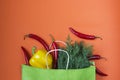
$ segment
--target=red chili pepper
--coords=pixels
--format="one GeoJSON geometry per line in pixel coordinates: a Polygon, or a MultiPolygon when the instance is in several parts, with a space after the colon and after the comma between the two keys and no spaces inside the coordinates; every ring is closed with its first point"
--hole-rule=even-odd
{"type": "MultiPolygon", "coordinates": [[[[53,64],[54,62],[53,66],[56,70],[57,66],[57,62],[58,58],[58,51],[54,51],[54,53],[52,53],[53,59],[54,59],[53,62],[54,60],[53,64]]],[[[58,49],[58,46],[55,41],[54,37],[50,34],[51,39],[52,37],[52,42],[53,40],[51,47],[52,45],[54,49],[58,49]]]]}
{"type": "Polygon", "coordinates": [[[47,43],[40,37],[34,34],[29,34],[25,35],[24,39],[27,37],[34,39],[41,43],[47,51],[49,51],[49,47],[47,43]]]}
{"type": "Polygon", "coordinates": [[[21,47],[22,51],[23,50],[25,62],[26,62],[26,65],[29,65],[29,60],[31,56],[30,55],[28,51],[22,46],[21,47]]]}
{"type": "MultiPolygon", "coordinates": [[[[58,56],[58,51],[55,51],[53,55],[54,57],[54,68],[57,68],[57,64],[58,56]]],[[[56,43],[56,42],[53,41],[52,45],[54,49],[58,49],[58,47],[56,43]]]]}
{"type": "Polygon", "coordinates": [[[102,76],[109,76],[101,71],[96,67],[96,73],[102,76]]]}
{"type": "Polygon", "coordinates": [[[102,57],[99,55],[91,55],[93,56],[89,56],[88,59],[90,60],[94,60],[105,59],[106,61],[106,58],[102,57]]]}
{"type": "Polygon", "coordinates": [[[102,41],[102,38],[100,37],[98,37],[94,35],[89,35],[81,33],[77,31],[70,27],[69,30],[75,35],[80,38],[91,40],[93,40],[97,38],[100,38],[102,41]]]}

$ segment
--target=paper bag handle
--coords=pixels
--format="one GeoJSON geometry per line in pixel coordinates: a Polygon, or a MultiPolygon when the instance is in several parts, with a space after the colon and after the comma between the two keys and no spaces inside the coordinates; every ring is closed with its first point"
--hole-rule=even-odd
{"type": "Polygon", "coordinates": [[[46,54],[46,63],[47,69],[49,69],[48,64],[47,57],[49,53],[56,51],[61,51],[66,53],[68,58],[67,59],[66,69],[68,69],[69,61],[69,55],[67,51],[60,49],[55,49],[48,51],[46,54]]]}

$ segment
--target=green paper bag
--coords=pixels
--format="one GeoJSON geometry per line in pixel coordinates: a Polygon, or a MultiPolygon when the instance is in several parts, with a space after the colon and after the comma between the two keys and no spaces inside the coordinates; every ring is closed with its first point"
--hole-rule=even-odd
{"type": "Polygon", "coordinates": [[[87,68],[79,69],[66,69],[68,70],[62,69],[43,69],[32,67],[33,66],[22,65],[22,80],[95,80],[95,66],[91,66],[87,68]]]}

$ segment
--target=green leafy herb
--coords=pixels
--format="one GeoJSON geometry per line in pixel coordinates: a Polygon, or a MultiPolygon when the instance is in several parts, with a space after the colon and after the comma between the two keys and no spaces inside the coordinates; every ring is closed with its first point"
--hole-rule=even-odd
{"type": "MultiPolygon", "coordinates": [[[[82,41],[78,42],[74,42],[72,45],[72,39],[71,41],[70,37],[69,36],[67,40],[66,44],[67,42],[67,47],[65,48],[60,48],[66,50],[69,54],[70,58],[69,56],[69,65],[68,69],[72,69],[85,68],[90,66],[91,64],[92,63],[88,60],[87,56],[93,55],[92,54],[92,50],[93,52],[92,47],[93,46],[89,46],[87,45],[82,41]]],[[[67,55],[65,53],[61,52],[59,52],[58,57],[58,69],[65,69],[66,68],[67,60],[67,55]]]]}

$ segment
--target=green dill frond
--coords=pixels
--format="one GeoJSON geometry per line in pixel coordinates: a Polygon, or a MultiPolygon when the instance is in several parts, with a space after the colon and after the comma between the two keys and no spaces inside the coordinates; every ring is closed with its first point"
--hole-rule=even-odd
{"type": "MultiPolygon", "coordinates": [[[[66,42],[67,44],[66,48],[63,49],[66,50],[69,54],[70,58],[69,59],[69,65],[68,69],[72,69],[85,68],[90,66],[91,64],[87,57],[90,55],[92,55],[93,49],[92,50],[93,46],[89,45],[91,46],[89,46],[82,41],[78,42],[75,41],[72,45],[71,42],[73,40],[71,40],[69,35],[66,42]]],[[[58,69],[65,69],[67,61],[67,55],[65,53],[61,52],[59,52],[58,56],[59,54],[58,59],[58,69]]]]}

